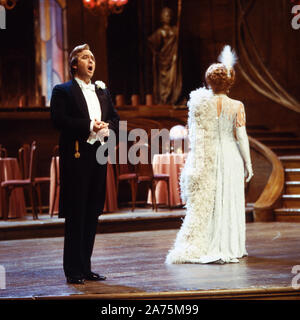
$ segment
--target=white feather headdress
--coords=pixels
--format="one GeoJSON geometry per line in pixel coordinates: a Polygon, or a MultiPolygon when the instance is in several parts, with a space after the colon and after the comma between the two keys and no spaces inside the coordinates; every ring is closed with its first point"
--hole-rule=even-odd
{"type": "Polygon", "coordinates": [[[218,61],[226,66],[226,67],[228,71],[228,76],[230,75],[230,71],[233,67],[237,61],[237,56],[235,52],[229,45],[225,45],[221,53],[218,58],[218,61]]]}

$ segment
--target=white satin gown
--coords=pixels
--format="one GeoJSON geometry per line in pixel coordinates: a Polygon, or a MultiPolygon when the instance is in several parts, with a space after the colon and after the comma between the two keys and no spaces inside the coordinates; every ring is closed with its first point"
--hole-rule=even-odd
{"type": "Polygon", "coordinates": [[[183,171],[181,184],[186,202],[186,216],[177,236],[173,247],[169,252],[166,259],[166,263],[210,263],[214,262],[223,263],[229,262],[234,263],[240,258],[247,255],[246,246],[245,201],[244,185],[245,177],[244,162],[239,149],[239,144],[235,136],[235,128],[246,125],[244,106],[240,101],[234,100],[223,94],[215,95],[207,90],[203,92],[197,92],[191,95],[189,106],[189,134],[191,149],[183,171]],[[202,129],[204,133],[199,144],[199,133],[202,129]],[[199,162],[204,164],[199,170],[199,162]]]}

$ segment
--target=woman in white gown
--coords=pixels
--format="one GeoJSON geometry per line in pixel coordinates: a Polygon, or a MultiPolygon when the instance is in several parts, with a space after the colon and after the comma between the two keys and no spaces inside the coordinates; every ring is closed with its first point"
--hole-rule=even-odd
{"type": "Polygon", "coordinates": [[[206,81],[211,89],[201,88],[192,92],[188,103],[189,111],[188,126],[189,130],[190,150],[184,167],[181,173],[181,195],[186,204],[186,216],[176,238],[174,246],[169,252],[166,259],[166,263],[216,263],[239,262],[238,258],[247,255],[245,243],[245,197],[244,192],[245,174],[247,183],[253,175],[250,154],[249,144],[245,126],[245,113],[243,103],[229,98],[227,93],[234,82],[235,74],[233,67],[236,59],[234,53],[229,46],[225,46],[219,58],[220,63],[211,65],[206,72],[206,81]]]}

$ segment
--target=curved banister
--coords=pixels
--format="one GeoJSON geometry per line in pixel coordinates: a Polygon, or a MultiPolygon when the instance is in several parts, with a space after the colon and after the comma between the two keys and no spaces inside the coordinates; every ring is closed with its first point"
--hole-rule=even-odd
{"type": "Polygon", "coordinates": [[[272,166],[272,170],[266,185],[261,194],[257,200],[254,204],[254,211],[255,221],[273,221],[273,210],[275,207],[278,200],[280,199],[284,189],[284,169],[282,164],[275,153],[269,148],[255,139],[249,136],[249,140],[250,146],[261,154],[270,162],[272,166]]]}

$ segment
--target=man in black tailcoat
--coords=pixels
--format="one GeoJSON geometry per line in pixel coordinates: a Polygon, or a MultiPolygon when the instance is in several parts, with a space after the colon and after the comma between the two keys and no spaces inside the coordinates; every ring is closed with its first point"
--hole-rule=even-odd
{"type": "Polygon", "coordinates": [[[90,83],[95,70],[95,59],[88,45],[81,45],[74,48],[70,55],[70,71],[72,75],[72,80],[54,87],[51,100],[51,117],[54,125],[60,132],[59,148],[60,164],[60,188],[59,217],[65,218],[65,230],[63,263],[65,275],[68,283],[83,284],[84,280],[105,281],[105,277],[91,271],[91,259],[99,215],[102,213],[105,201],[106,185],[106,164],[98,164],[96,157],[97,148],[105,142],[111,130],[117,135],[119,117],[113,106],[109,93],[103,82],[99,81],[94,84],[90,83]]]}

